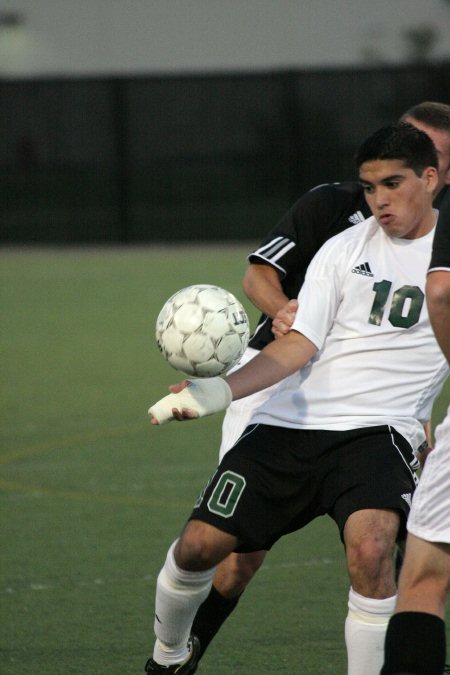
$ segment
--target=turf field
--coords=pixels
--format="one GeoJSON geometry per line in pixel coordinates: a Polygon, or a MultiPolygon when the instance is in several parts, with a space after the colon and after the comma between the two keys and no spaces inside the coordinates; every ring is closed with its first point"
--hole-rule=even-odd
{"type": "MultiPolygon", "coordinates": [[[[192,283],[217,283],[238,295],[254,320],[256,316],[239,288],[248,247],[153,249],[6,250],[1,254],[2,448],[0,459],[1,516],[1,640],[0,671],[1,675],[129,675],[140,672],[153,644],[152,623],[154,583],[169,544],[175,538],[196,497],[214,467],[220,433],[220,416],[207,418],[197,423],[151,428],[146,415],[148,405],[166,393],[166,385],[179,377],[160,357],[153,339],[153,325],[160,307],[172,292],[192,283]]],[[[341,546],[333,525],[323,518],[302,532],[281,541],[273,550],[235,612],[203,660],[198,672],[212,675],[276,673],[311,675],[346,673],[343,631],[348,585],[341,546]]],[[[435,410],[435,422],[442,418],[450,393],[449,385],[435,410]]]]}

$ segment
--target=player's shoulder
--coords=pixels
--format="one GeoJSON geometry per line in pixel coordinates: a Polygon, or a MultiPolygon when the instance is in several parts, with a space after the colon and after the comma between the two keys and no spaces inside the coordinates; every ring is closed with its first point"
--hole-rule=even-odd
{"type": "Polygon", "coordinates": [[[299,214],[303,215],[306,211],[316,216],[322,222],[334,222],[341,219],[348,220],[348,224],[354,224],[363,220],[369,216],[370,212],[365,199],[363,188],[359,182],[351,181],[346,182],[337,182],[320,184],[312,188],[299,199],[294,206],[294,210],[299,214]]]}
{"type": "Polygon", "coordinates": [[[309,190],[309,193],[324,195],[350,197],[358,196],[363,194],[363,188],[360,182],[356,181],[346,181],[342,182],[331,182],[319,184],[309,190]]]}
{"type": "Polygon", "coordinates": [[[320,184],[310,189],[306,194],[311,200],[327,200],[336,203],[350,204],[356,202],[364,202],[364,191],[362,186],[359,182],[353,181],[348,181],[346,182],[337,182],[320,184]]]}
{"type": "Polygon", "coordinates": [[[429,270],[442,269],[450,269],[450,186],[446,186],[442,191],[441,199],[438,205],[438,218],[433,241],[432,253],[429,270]]]}
{"type": "Polygon", "coordinates": [[[363,246],[378,233],[379,227],[375,218],[371,216],[354,225],[336,234],[329,239],[323,244],[322,248],[328,255],[336,253],[345,255],[354,252],[356,248],[363,246]]]}

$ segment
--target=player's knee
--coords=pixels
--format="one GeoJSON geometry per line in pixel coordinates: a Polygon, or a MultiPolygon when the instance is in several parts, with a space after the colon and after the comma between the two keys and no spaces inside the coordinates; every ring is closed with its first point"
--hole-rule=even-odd
{"type": "Polygon", "coordinates": [[[383,540],[378,538],[366,538],[360,541],[354,542],[348,550],[348,558],[350,563],[357,567],[372,568],[376,568],[381,565],[386,558],[392,554],[392,546],[383,540]]]}
{"type": "Polygon", "coordinates": [[[181,536],[174,553],[177,565],[183,569],[190,571],[196,571],[209,569],[215,565],[211,543],[206,536],[201,536],[195,537],[189,534],[181,536]]]}
{"type": "Polygon", "coordinates": [[[178,566],[183,569],[189,571],[200,571],[209,569],[221,562],[236,545],[236,540],[233,536],[219,530],[208,524],[201,521],[190,521],[181,536],[176,546],[174,553],[175,560],[178,566]]]}
{"type": "Polygon", "coordinates": [[[424,565],[410,559],[401,577],[400,586],[402,594],[431,598],[438,604],[445,606],[447,599],[450,594],[450,569],[446,569],[439,566],[430,564],[424,565]]]}
{"type": "Polygon", "coordinates": [[[348,569],[353,588],[363,596],[378,598],[387,597],[395,593],[393,554],[399,523],[399,515],[393,511],[365,510],[354,513],[350,516],[345,526],[344,533],[348,569]]]}
{"type": "Polygon", "coordinates": [[[240,554],[233,556],[235,559],[236,573],[244,584],[248,584],[260,567],[264,560],[265,556],[265,551],[258,551],[245,554],[240,554]]]}
{"type": "Polygon", "coordinates": [[[238,554],[231,553],[219,566],[214,580],[214,585],[219,592],[226,597],[235,597],[241,594],[261,565],[265,556],[265,551],[259,551],[254,553],[238,554]]]}
{"type": "Polygon", "coordinates": [[[391,543],[379,538],[366,538],[360,541],[352,543],[347,549],[347,561],[349,573],[353,585],[358,588],[362,582],[366,591],[373,589],[373,593],[381,581],[387,577],[391,578],[393,569],[392,554],[393,556],[393,546],[391,543]]]}

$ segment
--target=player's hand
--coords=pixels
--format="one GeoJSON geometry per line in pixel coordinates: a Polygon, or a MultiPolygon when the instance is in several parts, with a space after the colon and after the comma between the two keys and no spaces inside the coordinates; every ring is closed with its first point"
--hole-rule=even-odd
{"type": "Polygon", "coordinates": [[[272,322],[272,332],[276,339],[288,333],[293,323],[298,307],[298,301],[295,299],[291,299],[285,306],[278,311],[272,322]]]}
{"type": "Polygon", "coordinates": [[[433,448],[429,446],[428,445],[425,449],[417,453],[416,454],[418,460],[420,465],[421,471],[424,468],[426,460],[428,456],[433,450],[433,448]]]}
{"type": "MultiPolygon", "coordinates": [[[[174,419],[178,421],[183,421],[189,419],[193,419],[198,417],[198,413],[192,410],[185,408],[179,410],[176,408],[172,408],[172,414],[174,419]]],[[[188,378],[178,383],[168,386],[170,393],[176,394],[180,392],[187,387],[188,387],[191,382],[188,378]]],[[[150,412],[150,408],[149,413],[151,416],[151,424],[155,425],[159,425],[160,423],[156,417],[150,412]]]]}
{"type": "Polygon", "coordinates": [[[169,387],[171,393],[150,407],[149,412],[152,425],[159,425],[172,420],[183,421],[209,415],[225,409],[231,403],[232,397],[231,389],[225,380],[219,377],[215,377],[182,381],[169,387]]]}

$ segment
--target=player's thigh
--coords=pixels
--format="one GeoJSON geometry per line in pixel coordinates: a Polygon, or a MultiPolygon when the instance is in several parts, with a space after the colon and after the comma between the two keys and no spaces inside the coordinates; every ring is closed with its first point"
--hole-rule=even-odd
{"type": "MultiPolygon", "coordinates": [[[[359,522],[366,522],[366,516],[359,514],[350,520],[350,516],[364,511],[385,512],[395,511],[400,515],[397,534],[398,538],[406,536],[406,521],[409,514],[412,496],[417,480],[412,464],[415,460],[411,445],[392,428],[386,425],[376,427],[357,429],[341,433],[343,446],[337,448],[336,471],[326,483],[326,496],[330,514],[339,527],[342,539],[344,539],[344,528],[347,528],[347,540],[352,533],[352,541],[358,541],[353,535],[353,531],[360,537],[359,522]]],[[[384,517],[376,515],[377,526],[384,527],[384,517]]]]}
{"type": "Polygon", "coordinates": [[[321,502],[321,481],[317,470],[316,449],[311,447],[312,443],[310,437],[313,432],[261,424],[253,424],[247,428],[237,444],[224,458],[197,500],[191,516],[237,536],[242,542],[237,552],[249,552],[267,550],[282,536],[306,525],[319,515],[323,515],[326,511],[321,502]]]}

